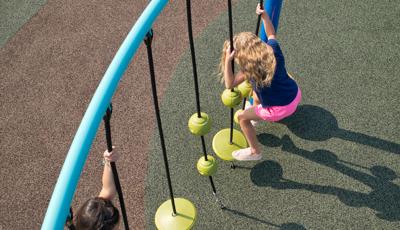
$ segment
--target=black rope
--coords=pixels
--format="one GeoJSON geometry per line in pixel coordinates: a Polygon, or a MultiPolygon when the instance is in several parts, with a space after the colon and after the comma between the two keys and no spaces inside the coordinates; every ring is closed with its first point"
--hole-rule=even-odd
{"type": "MultiPolygon", "coordinates": [[[[127,230],[129,229],[128,221],[124,201],[121,185],[119,179],[118,173],[115,162],[110,162],[111,170],[112,168],[113,177],[119,200],[122,214],[125,228],[127,230]]],[[[110,121],[112,113],[112,105],[110,104],[111,105],[107,108],[106,113],[103,118],[104,120],[106,136],[107,146],[108,152],[112,152],[112,143],[111,132],[110,121]]]]}
{"type": "MultiPolygon", "coordinates": [[[[258,15],[257,24],[256,30],[255,34],[258,36],[260,25],[261,19],[261,15],[258,15]]],[[[260,8],[263,9],[263,0],[260,0],[259,5],[260,3],[260,8]]]]}
{"type": "MultiPolygon", "coordinates": [[[[232,13],[232,7],[231,0],[228,0],[228,10],[229,24],[229,28],[230,46],[230,51],[231,53],[234,49],[233,40],[233,32],[232,13]]],[[[230,142],[228,143],[232,144],[233,142],[233,128],[234,114],[234,110],[235,109],[231,108],[230,115],[231,115],[230,120],[230,142]]],[[[232,68],[232,72],[234,75],[234,60],[232,59],[231,64],[232,68]]],[[[231,92],[234,92],[234,88],[233,89],[232,87],[231,92]]]]}
{"type": "Polygon", "coordinates": [[[217,193],[215,187],[212,176],[209,176],[209,178],[212,188],[214,194],[216,194],[217,193]]]}
{"type": "Polygon", "coordinates": [[[230,110],[230,142],[229,142],[232,146],[233,142],[233,130],[234,114],[234,110],[232,107],[230,110]]]}
{"type": "MultiPolygon", "coordinates": [[[[257,24],[255,34],[258,36],[260,25],[261,19],[261,15],[258,15],[257,24]]],[[[245,97],[243,100],[242,110],[245,110],[245,107],[247,98],[245,97]]],[[[263,8],[263,0],[261,0],[259,1],[260,7],[262,10],[263,8]]],[[[250,95],[249,96],[250,98],[250,95]]]]}
{"type": "MultiPolygon", "coordinates": [[[[230,45],[230,51],[232,52],[234,50],[233,43],[233,30],[232,13],[232,7],[231,0],[228,0],[228,8],[229,24],[229,29],[230,45]]],[[[234,71],[234,61],[233,59],[231,63],[232,65],[232,71],[234,71]]]]}
{"type": "Polygon", "coordinates": [[[163,156],[166,172],[170,195],[172,205],[173,213],[174,217],[177,214],[175,205],[174,196],[171,183],[171,179],[169,169],[168,159],[167,157],[165,144],[162,126],[159,108],[158,101],[156,85],[155,79],[154,66],[152,51],[151,45],[153,36],[153,34],[152,29],[146,36],[145,40],[146,48],[147,46],[148,59],[150,74],[152,90],[153,99],[155,111],[159,132],[163,156]]]}
{"type": "Polygon", "coordinates": [[[247,99],[246,96],[243,100],[242,110],[245,110],[245,107],[247,99]]]}
{"type": "MultiPolygon", "coordinates": [[[[193,37],[192,30],[191,6],[191,2],[190,0],[186,0],[187,12],[188,30],[190,47],[191,51],[191,55],[193,70],[193,75],[195,88],[196,102],[198,117],[201,118],[200,99],[199,94],[199,90],[197,72],[197,67],[196,63],[195,50],[193,37]]],[[[201,136],[202,145],[203,151],[204,156],[206,161],[208,161],[207,153],[204,139],[204,136],[201,136]]]]}
{"type": "Polygon", "coordinates": [[[193,70],[193,74],[195,87],[196,103],[196,106],[199,119],[201,116],[200,107],[199,88],[198,83],[197,68],[195,55],[195,51],[193,38],[192,29],[191,9],[191,1],[189,0],[186,1],[187,5],[187,11],[188,29],[189,39],[191,54],[193,70]]]}
{"type": "MultiPolygon", "coordinates": [[[[190,45],[192,62],[193,70],[193,75],[195,87],[196,101],[198,117],[201,118],[199,88],[198,84],[197,69],[194,42],[192,31],[192,27],[191,8],[191,2],[190,0],[186,0],[187,15],[188,27],[189,41],[190,45]]],[[[204,137],[205,136],[201,136],[202,147],[205,160],[208,161],[207,152],[204,137]]],[[[213,193],[216,194],[216,190],[215,186],[213,182],[212,176],[209,176],[210,181],[213,193]]]]}
{"type": "Polygon", "coordinates": [[[205,143],[204,136],[201,136],[202,146],[204,156],[206,161],[208,161],[208,158],[206,153],[207,151],[206,152],[206,147],[205,143]]]}

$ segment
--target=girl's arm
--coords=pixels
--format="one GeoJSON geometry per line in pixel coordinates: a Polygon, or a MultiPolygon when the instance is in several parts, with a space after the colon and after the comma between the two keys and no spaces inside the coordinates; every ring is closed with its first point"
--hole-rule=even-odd
{"type": "Polygon", "coordinates": [[[230,48],[229,46],[226,50],[225,64],[224,73],[224,78],[225,86],[227,89],[231,89],[235,87],[239,84],[245,80],[245,76],[241,71],[234,76],[233,72],[232,71],[232,61],[234,57],[235,53],[235,51],[230,52],[230,48]]]}
{"type": "Polygon", "coordinates": [[[261,9],[260,4],[258,4],[256,10],[256,14],[261,15],[264,25],[265,31],[268,37],[268,39],[276,39],[276,33],[273,25],[268,15],[265,11],[266,10],[261,9]]]}
{"type": "Polygon", "coordinates": [[[116,193],[116,190],[114,182],[113,175],[111,167],[110,162],[114,162],[118,159],[118,155],[116,151],[114,149],[111,153],[106,150],[103,155],[105,164],[104,163],[104,167],[102,179],[102,187],[101,191],[98,196],[105,199],[111,200],[115,197],[116,193]]]}

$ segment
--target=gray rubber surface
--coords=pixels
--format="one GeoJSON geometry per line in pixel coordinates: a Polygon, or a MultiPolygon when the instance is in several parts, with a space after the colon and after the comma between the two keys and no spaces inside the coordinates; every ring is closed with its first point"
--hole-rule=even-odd
{"type": "Polygon", "coordinates": [[[30,0],[32,1],[16,0],[11,1],[7,0],[1,0],[0,3],[0,48],[6,43],[8,39],[14,35],[20,28],[22,26],[48,1],[44,0],[30,0]]]}
{"type": "MultiPolygon", "coordinates": [[[[400,229],[400,130],[400,110],[398,105],[400,81],[397,76],[400,70],[400,24],[399,20],[400,4],[396,1],[285,1],[282,9],[278,38],[286,58],[287,69],[294,77],[303,91],[303,100],[295,115],[279,123],[262,123],[257,128],[258,138],[262,145],[264,159],[259,162],[237,163],[239,167],[234,170],[230,169],[230,164],[219,160],[219,170],[213,178],[218,192],[227,206],[227,210],[222,210],[215,204],[208,178],[201,177],[194,166],[202,154],[200,138],[191,136],[187,126],[187,120],[196,110],[189,49],[181,60],[167,89],[162,108],[162,117],[175,196],[187,198],[194,203],[198,211],[197,229],[400,229]]],[[[216,73],[223,41],[228,38],[228,13],[224,13],[206,29],[196,41],[196,48],[200,83],[202,110],[210,115],[214,124],[211,132],[205,137],[209,154],[213,154],[211,147],[212,138],[219,130],[229,127],[229,110],[223,107],[220,98],[223,88],[218,82],[216,73]]],[[[153,139],[146,185],[146,221],[154,228],[154,216],[157,209],[169,197],[159,141],[157,134],[153,139]]],[[[243,0],[236,4],[234,14],[234,31],[254,31],[256,19],[254,2],[243,0]]]]}

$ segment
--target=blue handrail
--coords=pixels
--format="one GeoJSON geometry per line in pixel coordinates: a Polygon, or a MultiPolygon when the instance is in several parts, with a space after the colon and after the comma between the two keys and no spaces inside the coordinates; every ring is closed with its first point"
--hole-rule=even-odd
{"type": "Polygon", "coordinates": [[[63,229],[76,188],[94,138],[106,109],[109,105],[114,94],[117,88],[118,84],[136,51],[155,20],[168,2],[168,0],[152,0],[143,12],[125,39],[108,68],[93,97],[83,118],[69,150],[52,195],[41,229],[45,230],[50,229],[63,229]]]}

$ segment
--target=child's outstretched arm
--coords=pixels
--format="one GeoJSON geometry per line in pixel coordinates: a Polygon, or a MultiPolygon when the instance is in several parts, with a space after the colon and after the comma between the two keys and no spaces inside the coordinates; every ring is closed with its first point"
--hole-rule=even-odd
{"type": "Polygon", "coordinates": [[[228,46],[226,50],[225,64],[224,71],[224,78],[225,86],[227,89],[231,89],[235,87],[239,84],[244,81],[245,78],[243,73],[241,71],[234,76],[232,69],[232,60],[234,59],[235,51],[234,49],[231,53],[230,51],[230,47],[228,46]]]}
{"type": "Polygon", "coordinates": [[[116,193],[116,190],[114,182],[113,175],[111,167],[110,162],[114,162],[119,158],[118,154],[114,149],[114,145],[113,147],[113,151],[109,152],[107,150],[103,153],[104,161],[105,162],[104,167],[102,179],[102,189],[99,195],[99,197],[106,199],[111,200],[115,197],[116,193]]]}
{"type": "Polygon", "coordinates": [[[261,9],[259,2],[256,9],[256,14],[259,15],[261,15],[264,25],[265,31],[268,37],[268,39],[276,39],[276,33],[273,25],[268,15],[265,11],[266,10],[261,9]]]}

